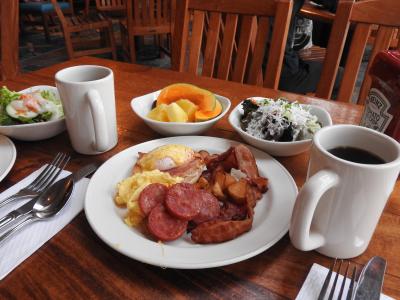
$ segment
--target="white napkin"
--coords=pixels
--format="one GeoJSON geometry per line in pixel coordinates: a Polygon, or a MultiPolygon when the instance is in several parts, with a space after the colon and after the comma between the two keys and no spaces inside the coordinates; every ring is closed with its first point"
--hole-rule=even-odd
{"type": "MultiPolygon", "coordinates": [[[[84,199],[89,179],[83,178],[75,185],[73,193],[71,197],[66,205],[59,214],[46,220],[35,222],[27,225],[22,229],[5,240],[0,246],[0,281],[26,259],[42,246],[46,242],[54,236],[58,232],[64,228],[83,208],[84,199]]],[[[21,181],[7,190],[0,194],[0,200],[1,200],[15,193],[25,186],[32,182],[45,167],[44,166],[25,178],[21,181]]],[[[24,204],[28,200],[24,200],[8,204],[0,209],[0,217],[4,216],[9,212],[24,204]]],[[[67,171],[63,171],[57,179],[61,179],[71,173],[67,171]]]]}
{"type": "MultiPolygon", "coordinates": [[[[318,264],[314,263],[299,293],[296,298],[296,300],[310,300],[317,299],[325,279],[329,271],[330,270],[318,264]]],[[[343,277],[342,275],[339,275],[338,283],[337,283],[333,299],[336,299],[338,295],[340,290],[343,277]]],[[[347,291],[350,284],[350,280],[348,277],[346,280],[344,292],[345,296],[347,293],[347,291]]],[[[394,299],[383,294],[381,294],[380,300],[392,300],[394,299]]],[[[331,279],[328,290],[330,291],[330,287],[333,285],[334,277],[337,273],[333,273],[331,279]]],[[[325,294],[325,299],[328,299],[329,293],[325,294]]]]}

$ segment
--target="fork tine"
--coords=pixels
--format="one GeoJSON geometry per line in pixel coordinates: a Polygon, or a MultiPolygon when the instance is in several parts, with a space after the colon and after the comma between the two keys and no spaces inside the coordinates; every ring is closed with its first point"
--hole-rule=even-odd
{"type": "Polygon", "coordinates": [[[54,165],[58,163],[58,162],[61,157],[62,153],[59,152],[54,158],[52,162],[46,166],[46,167],[35,179],[35,180],[30,183],[26,188],[33,188],[39,183],[40,183],[43,178],[50,172],[54,165]]]}
{"type": "Polygon", "coordinates": [[[346,300],[351,300],[353,295],[354,290],[353,292],[356,277],[357,269],[355,265],[352,272],[352,275],[351,280],[347,295],[346,300]]]}
{"type": "Polygon", "coordinates": [[[332,300],[335,292],[336,286],[338,279],[340,271],[343,261],[344,260],[340,260],[339,266],[337,272],[336,270],[336,274],[333,285],[331,289],[331,291],[329,295],[328,300],[332,300]]]}
{"type": "Polygon", "coordinates": [[[344,290],[345,285],[348,272],[350,264],[350,262],[349,260],[346,268],[345,273],[343,276],[342,282],[339,294],[337,299],[340,300],[342,297],[344,290]]]}
{"type": "Polygon", "coordinates": [[[57,178],[66,165],[69,161],[70,160],[70,156],[68,156],[65,154],[63,154],[63,158],[62,159],[56,167],[46,179],[42,181],[42,182],[39,187],[36,188],[39,192],[43,190],[53,183],[57,178]]]}
{"type": "Polygon", "coordinates": [[[327,291],[332,274],[333,271],[337,261],[337,259],[335,258],[324,281],[323,285],[321,289],[321,291],[319,295],[318,300],[323,300],[327,291]]]}
{"type": "Polygon", "coordinates": [[[63,153],[61,153],[60,159],[54,164],[52,165],[51,169],[42,180],[35,185],[32,189],[38,192],[43,189],[43,185],[44,187],[48,181],[53,178],[54,174],[62,163],[66,155],[63,153]]]}

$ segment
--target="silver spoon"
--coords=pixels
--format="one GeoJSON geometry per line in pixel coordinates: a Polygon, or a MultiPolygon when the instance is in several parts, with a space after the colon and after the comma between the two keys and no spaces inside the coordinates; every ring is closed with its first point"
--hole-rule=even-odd
{"type": "Polygon", "coordinates": [[[97,164],[90,164],[77,172],[66,177],[58,181],[37,198],[31,210],[26,212],[23,212],[17,216],[14,216],[14,220],[23,216],[27,217],[26,218],[0,235],[0,243],[17,231],[26,225],[36,221],[46,219],[58,214],[68,201],[73,191],[74,183],[78,181],[83,177],[95,171],[98,166],[97,164]]]}

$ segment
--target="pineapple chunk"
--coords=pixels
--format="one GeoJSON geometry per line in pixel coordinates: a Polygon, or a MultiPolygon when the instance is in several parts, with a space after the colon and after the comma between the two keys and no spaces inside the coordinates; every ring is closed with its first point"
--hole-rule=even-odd
{"type": "Polygon", "coordinates": [[[170,122],[187,122],[188,120],[188,116],[184,110],[177,104],[174,102],[170,104],[166,107],[166,109],[167,115],[170,122]]]}
{"type": "Polygon", "coordinates": [[[186,113],[188,117],[188,121],[190,122],[194,122],[195,120],[195,112],[197,111],[198,107],[192,102],[186,99],[181,99],[177,101],[176,102],[186,113]]]}
{"type": "Polygon", "coordinates": [[[167,122],[169,121],[166,110],[167,106],[166,104],[162,104],[158,106],[157,106],[148,113],[147,117],[154,120],[159,121],[167,122]]]}

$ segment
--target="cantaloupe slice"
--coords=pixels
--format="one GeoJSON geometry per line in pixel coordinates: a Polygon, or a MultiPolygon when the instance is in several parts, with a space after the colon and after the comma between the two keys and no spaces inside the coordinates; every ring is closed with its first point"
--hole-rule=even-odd
{"type": "Polygon", "coordinates": [[[181,99],[186,99],[197,105],[199,110],[206,111],[214,111],[216,104],[216,98],[214,94],[208,90],[202,89],[194,85],[183,83],[176,83],[168,86],[162,89],[157,99],[157,105],[164,104],[169,104],[177,101],[181,99]]]}
{"type": "Polygon", "coordinates": [[[214,118],[218,116],[222,111],[222,106],[218,100],[217,99],[215,109],[212,111],[201,111],[199,110],[195,112],[195,121],[197,122],[201,122],[209,120],[214,118]]]}
{"type": "Polygon", "coordinates": [[[195,120],[195,112],[196,112],[198,108],[197,105],[186,99],[182,99],[175,102],[186,112],[186,113],[188,117],[188,121],[190,122],[194,122],[195,120]]]}

